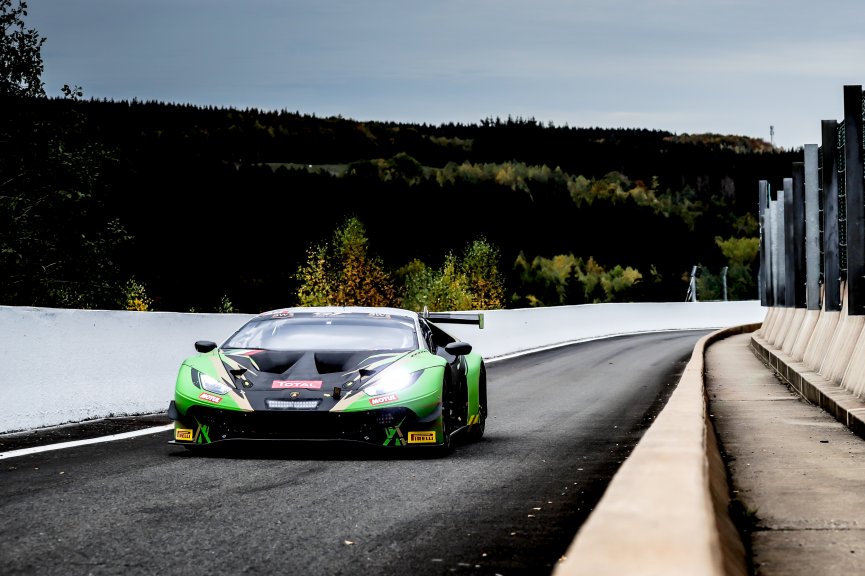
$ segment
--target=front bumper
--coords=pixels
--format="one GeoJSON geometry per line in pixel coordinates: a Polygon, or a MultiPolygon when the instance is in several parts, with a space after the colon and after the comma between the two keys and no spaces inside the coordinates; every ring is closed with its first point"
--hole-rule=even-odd
{"type": "Polygon", "coordinates": [[[175,437],[172,443],[183,445],[202,445],[234,440],[293,440],[310,441],[315,440],[352,441],[381,446],[425,446],[441,444],[440,409],[423,418],[419,418],[413,411],[405,407],[393,407],[357,412],[340,412],[289,410],[255,411],[250,412],[218,409],[197,405],[190,407],[184,415],[180,415],[172,400],[169,409],[169,415],[175,422],[175,437]]]}

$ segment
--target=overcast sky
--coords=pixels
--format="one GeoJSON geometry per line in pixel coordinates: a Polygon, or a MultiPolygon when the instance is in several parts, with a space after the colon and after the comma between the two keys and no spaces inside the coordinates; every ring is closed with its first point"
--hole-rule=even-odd
{"type": "Polygon", "coordinates": [[[28,0],[29,15],[24,22],[45,37],[43,78],[48,96],[59,96],[63,84],[82,86],[86,97],[148,100],[242,108],[252,107],[357,119],[438,124],[447,122],[478,123],[484,118],[513,116],[575,127],[645,128],[692,134],[707,132],[744,135],[770,140],[770,126],[774,126],[774,144],[788,149],[819,142],[821,119],[843,119],[843,85],[865,83],[865,0],[353,0],[28,0]]]}

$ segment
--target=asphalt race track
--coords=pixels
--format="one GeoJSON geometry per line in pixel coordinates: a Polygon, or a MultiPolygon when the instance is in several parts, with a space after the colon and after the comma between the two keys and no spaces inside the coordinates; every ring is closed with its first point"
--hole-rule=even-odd
{"type": "Polygon", "coordinates": [[[0,563],[3,575],[166,574],[407,575],[474,574],[549,574],[617,470],[669,397],[697,340],[709,330],[636,335],[592,341],[488,364],[490,416],[482,442],[458,445],[444,459],[409,450],[360,450],[354,446],[269,444],[260,448],[246,443],[233,450],[199,455],[169,444],[170,431],[0,460],[0,563]]]}

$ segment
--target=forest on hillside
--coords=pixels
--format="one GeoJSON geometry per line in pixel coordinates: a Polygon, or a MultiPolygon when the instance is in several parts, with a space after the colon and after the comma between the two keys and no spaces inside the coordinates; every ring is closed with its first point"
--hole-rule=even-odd
{"type": "Polygon", "coordinates": [[[224,306],[250,312],[297,303],[301,269],[311,248],[328,242],[349,217],[363,223],[369,252],[393,273],[415,260],[435,269],[480,238],[495,248],[505,289],[504,306],[515,307],[605,301],[683,301],[692,265],[702,266],[700,296],[720,299],[719,273],[726,265],[729,299],[756,298],[757,180],[782,181],[799,154],[771,149],[764,141],[732,136],[675,134],[650,130],[559,127],[521,118],[487,119],[475,125],[437,125],[361,122],[343,118],[319,118],[298,113],[210,108],[151,102],[88,101],[74,94],[61,98],[16,98],[3,104],[15,112],[3,119],[4,172],[24,166],[27,180],[17,182],[18,204],[3,206],[4,267],[16,283],[3,290],[3,304],[114,307],[132,286],[146,293],[152,309],[209,311],[224,306]],[[604,275],[619,288],[599,289],[604,275]],[[600,270],[593,281],[586,273],[600,270]]]}
{"type": "Polygon", "coordinates": [[[0,255],[0,305],[183,311],[258,311],[298,304],[374,304],[436,309],[523,307],[618,301],[678,301],[686,298],[691,268],[699,265],[698,299],[756,299],[759,237],[757,201],[759,180],[780,184],[802,152],[779,150],[761,140],[732,135],[682,134],[640,129],[581,128],[543,124],[532,118],[485,118],[474,124],[423,124],[371,122],[282,111],[205,107],[172,103],[86,99],[82,87],[65,85],[60,96],[46,96],[41,79],[43,36],[25,25],[26,1],[0,3],[0,255]]]}

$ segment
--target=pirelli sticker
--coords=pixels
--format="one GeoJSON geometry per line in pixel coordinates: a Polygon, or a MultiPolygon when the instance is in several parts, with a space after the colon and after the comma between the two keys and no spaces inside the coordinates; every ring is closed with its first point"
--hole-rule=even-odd
{"type": "Polygon", "coordinates": [[[408,444],[417,443],[436,443],[436,435],[435,431],[413,431],[408,433],[408,444]]]}
{"type": "Polygon", "coordinates": [[[179,441],[193,441],[193,429],[176,428],[175,431],[175,439],[179,441]]]}

